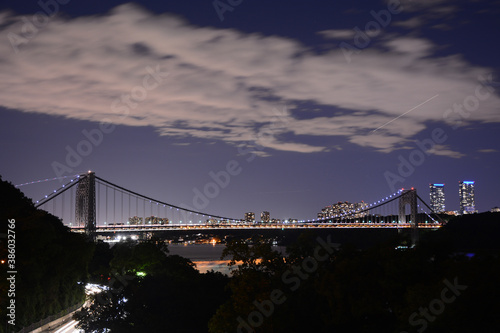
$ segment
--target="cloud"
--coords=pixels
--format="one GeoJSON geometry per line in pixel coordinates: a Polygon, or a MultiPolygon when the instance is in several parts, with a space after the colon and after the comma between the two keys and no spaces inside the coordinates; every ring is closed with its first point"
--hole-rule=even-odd
{"type": "Polygon", "coordinates": [[[443,23],[443,20],[453,18],[459,10],[459,7],[451,4],[454,1],[448,0],[433,0],[429,1],[408,1],[404,3],[403,8],[404,12],[413,15],[412,17],[404,21],[397,21],[392,24],[396,26],[411,30],[419,29],[424,27],[431,21],[437,22],[431,28],[443,30],[451,30],[453,26],[450,26],[449,22],[443,23]]]}
{"type": "Polygon", "coordinates": [[[420,38],[406,37],[401,37],[399,38],[395,38],[385,42],[385,45],[389,47],[392,51],[401,53],[413,57],[423,57],[430,54],[434,46],[431,42],[425,39],[420,38]]]}
{"type": "Polygon", "coordinates": [[[478,152],[483,153],[496,153],[499,151],[495,149],[479,149],[478,152]]]}
{"type": "MultiPolygon", "coordinates": [[[[459,10],[457,6],[449,4],[455,2],[452,0],[421,0],[419,1],[406,1],[403,6],[403,10],[406,12],[424,12],[429,13],[436,17],[447,16],[453,14],[459,10]]],[[[392,0],[386,0],[389,4],[392,0]]]]}
{"type": "Polygon", "coordinates": [[[339,40],[347,39],[351,39],[355,36],[355,31],[352,29],[338,29],[334,30],[326,30],[318,32],[318,34],[328,39],[341,39],[339,40]]]}
{"type": "Polygon", "coordinates": [[[453,158],[460,158],[465,156],[465,154],[449,149],[449,147],[445,145],[440,145],[438,144],[434,146],[434,147],[427,151],[427,153],[440,156],[445,156],[453,158]]]}
{"type": "Polygon", "coordinates": [[[417,16],[416,16],[404,21],[397,21],[392,24],[395,26],[397,26],[409,29],[414,29],[423,26],[425,22],[421,17],[417,16]]]}
{"type": "MultiPolygon", "coordinates": [[[[127,126],[153,126],[160,135],[182,138],[188,143],[195,139],[221,140],[236,145],[255,143],[270,150],[260,154],[268,154],[273,150],[309,153],[340,149],[338,142],[346,142],[382,152],[387,152],[406,147],[408,140],[424,129],[427,122],[442,122],[445,111],[474,93],[479,75],[486,76],[491,70],[473,66],[457,55],[445,57],[433,57],[434,45],[427,39],[391,36],[353,55],[351,64],[347,63],[341,50],[337,47],[326,53],[316,54],[297,41],[288,38],[243,33],[235,30],[193,26],[176,16],[152,14],[132,5],[121,5],[106,15],[65,19],[55,17],[15,53],[7,39],[7,33],[21,34],[23,20],[8,13],[1,13],[0,20],[0,86],[0,105],[7,108],[99,122],[105,119],[127,126]],[[301,118],[290,109],[300,112],[299,104],[312,104],[311,108],[337,108],[343,112],[327,116],[320,111],[301,118]],[[342,138],[331,146],[304,142],[302,137],[342,138]],[[153,70],[164,74],[161,84],[153,89],[144,90],[145,79],[150,87],[156,82],[148,76],[153,70]],[[376,129],[437,94],[438,97],[371,134],[376,129]]],[[[500,99],[493,94],[481,103],[480,108],[464,120],[468,122],[500,122],[498,111],[500,99]]],[[[441,154],[453,155],[451,151],[441,150],[441,154]]]]}

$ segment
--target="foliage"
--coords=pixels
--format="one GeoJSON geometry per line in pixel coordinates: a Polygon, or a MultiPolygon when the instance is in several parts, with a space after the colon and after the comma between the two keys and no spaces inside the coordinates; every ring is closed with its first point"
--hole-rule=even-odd
{"type": "MultiPolygon", "coordinates": [[[[6,232],[7,219],[15,219],[16,253],[16,307],[16,327],[21,328],[59,312],[85,299],[84,286],[87,276],[87,269],[93,250],[93,246],[83,235],[72,233],[62,223],[58,218],[42,210],[35,209],[33,203],[11,184],[0,179],[0,192],[2,200],[0,207],[0,217],[2,221],[2,233],[6,232]]],[[[6,284],[6,270],[2,269],[0,285],[0,290],[2,297],[0,315],[5,318],[6,284]]],[[[5,244],[2,240],[0,255],[5,260],[5,244]]],[[[5,328],[1,327],[0,332],[5,328]]]]}
{"type": "Polygon", "coordinates": [[[233,262],[240,261],[244,263],[233,276],[229,284],[231,292],[230,299],[220,307],[209,323],[210,333],[235,332],[380,332],[468,332],[472,331],[499,332],[500,290],[496,285],[500,278],[500,259],[497,242],[490,241],[488,233],[499,228],[499,214],[494,217],[487,214],[451,221],[448,227],[423,238],[421,245],[414,249],[398,250],[395,243],[382,244],[370,249],[362,250],[349,246],[343,246],[332,252],[327,259],[312,261],[318,255],[322,242],[306,234],[300,237],[296,243],[288,248],[286,257],[272,256],[264,244],[258,243],[252,247],[241,242],[228,245],[224,255],[233,255],[233,262]],[[450,302],[441,301],[442,295],[451,298],[449,284],[456,284],[466,288],[450,302]],[[276,289],[283,294],[279,302],[270,302],[276,289]],[[459,251],[464,249],[476,250],[474,255],[459,251]],[[267,256],[266,260],[259,261],[259,255],[267,256]],[[423,313],[427,309],[430,318],[426,318],[423,313]],[[477,221],[484,221],[485,229],[477,221]],[[496,221],[496,227],[491,224],[492,219],[496,221]],[[440,304],[444,305],[443,309],[436,309],[440,304]]]}
{"type": "Polygon", "coordinates": [[[228,278],[220,273],[210,272],[202,275],[195,269],[195,265],[189,260],[176,255],[167,255],[168,251],[163,242],[151,241],[152,242],[135,243],[131,242],[117,244],[112,249],[108,249],[112,254],[110,269],[107,273],[111,279],[109,285],[111,289],[96,296],[89,305],[77,313],[75,317],[79,322],[79,327],[90,332],[164,332],[206,332],[208,319],[213,316],[216,310],[227,298],[225,290],[228,278]]]}

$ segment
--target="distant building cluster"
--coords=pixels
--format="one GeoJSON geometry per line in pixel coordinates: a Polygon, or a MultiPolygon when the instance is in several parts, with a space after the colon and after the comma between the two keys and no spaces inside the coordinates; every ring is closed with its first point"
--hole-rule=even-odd
{"type": "Polygon", "coordinates": [[[128,219],[129,224],[134,225],[139,225],[143,224],[143,219],[144,218],[135,216],[128,219]]]}
{"type": "Polygon", "coordinates": [[[253,212],[247,212],[246,214],[245,212],[245,216],[244,218],[245,222],[254,223],[255,221],[255,213],[253,212]]]}
{"type": "Polygon", "coordinates": [[[146,217],[143,221],[142,217],[133,216],[135,217],[130,217],[128,220],[128,224],[133,225],[152,224],[169,224],[169,219],[167,218],[162,218],[154,216],[146,217]],[[145,223],[142,222],[145,221],[145,223]]]}
{"type": "Polygon", "coordinates": [[[261,222],[265,223],[269,223],[270,221],[270,213],[267,211],[263,211],[261,214],[261,222]]]}
{"type": "Polygon", "coordinates": [[[364,202],[356,203],[352,203],[345,201],[347,202],[340,202],[324,207],[318,215],[317,214],[318,219],[322,219],[334,217],[341,217],[348,214],[350,218],[359,218],[367,216],[369,212],[367,209],[368,208],[368,204],[364,202]]]}
{"type": "Polygon", "coordinates": [[[277,224],[284,223],[297,223],[299,219],[291,218],[284,220],[280,219],[272,218],[270,212],[266,211],[262,211],[260,217],[260,221],[256,221],[255,218],[255,213],[253,212],[246,212],[244,216],[244,221],[248,223],[273,223],[277,224]]]}
{"type": "MultiPolygon", "coordinates": [[[[459,181],[459,210],[457,214],[472,214],[478,212],[475,207],[475,181],[459,181]]],[[[445,184],[435,183],[430,185],[430,206],[432,210],[436,213],[450,213],[445,211],[445,192],[444,190],[445,184]]]]}

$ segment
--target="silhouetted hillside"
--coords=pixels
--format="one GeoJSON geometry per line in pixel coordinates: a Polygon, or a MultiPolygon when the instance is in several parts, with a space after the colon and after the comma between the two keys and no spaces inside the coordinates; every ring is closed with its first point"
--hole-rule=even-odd
{"type": "MultiPolygon", "coordinates": [[[[16,309],[16,329],[9,325],[9,331],[16,331],[50,315],[54,314],[79,302],[84,299],[84,283],[87,278],[87,267],[92,255],[94,245],[88,242],[85,236],[73,233],[56,217],[42,210],[34,208],[32,201],[10,183],[0,179],[0,191],[1,199],[0,203],[1,233],[6,234],[8,225],[14,226],[11,230],[11,245],[15,239],[15,262],[13,267],[7,267],[8,261],[7,238],[0,238],[0,258],[5,261],[2,266],[0,281],[0,317],[6,318],[6,303],[14,298],[16,309]],[[6,297],[8,289],[6,271],[15,269],[15,297],[6,297]]],[[[7,326],[1,325],[0,332],[4,332],[7,326]]]]}
{"type": "Polygon", "coordinates": [[[451,250],[465,252],[473,252],[485,250],[500,250],[500,244],[499,240],[500,234],[500,213],[488,213],[475,214],[459,216],[451,220],[441,229],[435,232],[430,233],[422,240],[425,242],[432,242],[436,244],[441,244],[451,250]]]}

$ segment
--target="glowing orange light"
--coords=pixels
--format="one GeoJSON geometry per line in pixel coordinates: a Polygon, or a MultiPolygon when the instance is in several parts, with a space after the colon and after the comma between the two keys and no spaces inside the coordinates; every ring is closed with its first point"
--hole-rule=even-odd
{"type": "Polygon", "coordinates": [[[1,264],[4,264],[5,262],[5,260],[1,260],[1,264]]]}

